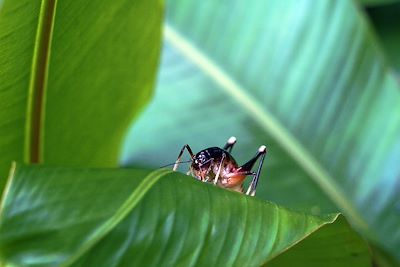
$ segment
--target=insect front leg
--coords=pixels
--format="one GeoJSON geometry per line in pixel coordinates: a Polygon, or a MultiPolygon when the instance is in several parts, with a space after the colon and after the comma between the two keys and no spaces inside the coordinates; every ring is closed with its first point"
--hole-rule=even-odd
{"type": "Polygon", "coordinates": [[[226,156],[224,152],[222,155],[222,156],[219,166],[217,173],[214,179],[214,185],[216,185],[218,181],[220,174],[223,164],[224,161],[226,156]]]}
{"type": "Polygon", "coordinates": [[[227,141],[227,142],[223,148],[225,150],[229,152],[230,154],[232,150],[234,145],[235,145],[236,141],[237,141],[235,137],[234,136],[230,137],[227,141]]]}
{"type": "MultiPolygon", "coordinates": [[[[209,177],[208,175],[210,172],[213,165],[214,158],[210,158],[210,159],[203,163],[204,164],[199,165],[200,170],[202,166],[208,164],[209,164],[209,166],[206,172],[205,173],[204,182],[208,182],[209,181],[209,177]]],[[[203,181],[202,178],[201,180],[203,181]]]]}
{"type": "Polygon", "coordinates": [[[190,155],[191,159],[193,159],[194,155],[189,145],[187,144],[183,146],[178,156],[173,168],[173,171],[176,171],[180,162],[182,155],[185,149],[187,150],[190,155]]]}

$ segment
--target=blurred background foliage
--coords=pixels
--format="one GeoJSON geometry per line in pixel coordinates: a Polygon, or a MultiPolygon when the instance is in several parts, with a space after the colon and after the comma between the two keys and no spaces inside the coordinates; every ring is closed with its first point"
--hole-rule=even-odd
{"type": "Polygon", "coordinates": [[[366,10],[367,14],[371,21],[372,25],[376,32],[378,36],[378,42],[380,42],[390,66],[395,69],[397,76],[400,77],[400,52],[399,48],[400,40],[400,5],[399,1],[392,1],[392,4],[371,6],[367,6],[366,10]]]}
{"type": "MultiPolygon", "coordinates": [[[[233,154],[240,164],[255,154],[259,145],[266,144],[269,150],[256,196],[296,209],[318,214],[340,210],[375,245],[399,261],[400,233],[400,113],[399,59],[400,30],[398,1],[268,1],[166,1],[166,18],[164,26],[164,45],[155,96],[151,103],[139,120],[134,122],[127,136],[121,157],[122,165],[148,166],[157,167],[174,162],[181,147],[188,142],[196,152],[210,146],[222,146],[228,137],[234,135],[239,139],[233,154]]],[[[374,253],[384,257],[378,248],[374,253]]]]}

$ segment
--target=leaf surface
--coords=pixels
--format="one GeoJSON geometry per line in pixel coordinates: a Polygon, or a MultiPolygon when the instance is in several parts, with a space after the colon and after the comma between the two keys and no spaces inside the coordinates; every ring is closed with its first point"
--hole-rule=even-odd
{"type": "Polygon", "coordinates": [[[4,0],[0,5],[0,152],[0,191],[4,186],[6,175],[12,160],[31,162],[63,163],[69,165],[104,166],[116,166],[121,141],[129,124],[150,98],[159,54],[162,11],[161,5],[158,0],[147,1],[143,0],[91,1],[82,0],[69,2],[49,0],[19,1],[4,0]]]}
{"type": "Polygon", "coordinates": [[[400,29],[396,26],[400,25],[400,3],[399,1],[390,5],[376,6],[371,7],[367,9],[368,14],[373,24],[373,26],[377,33],[381,45],[385,50],[385,54],[387,59],[396,73],[398,78],[400,75],[400,53],[398,48],[400,45],[400,29]]]}
{"type": "Polygon", "coordinates": [[[288,210],[275,204],[205,184],[185,175],[162,169],[153,172],[137,169],[91,169],[17,165],[11,172],[8,187],[1,208],[0,231],[0,259],[3,264],[27,266],[258,266],[271,260],[274,266],[284,266],[288,262],[305,264],[311,258],[301,257],[296,251],[318,246],[318,258],[330,266],[339,260],[346,266],[370,266],[369,252],[365,241],[353,231],[341,215],[335,214],[318,217],[288,210]]]}
{"type": "Polygon", "coordinates": [[[383,247],[399,260],[400,234],[400,166],[400,87],[392,71],[388,68],[376,39],[364,15],[352,1],[267,1],[235,1],[229,4],[213,2],[202,3],[188,0],[183,2],[168,1],[163,61],[160,71],[156,98],[139,122],[134,125],[127,139],[122,160],[123,164],[136,164],[158,166],[175,161],[180,148],[186,143],[190,144],[195,152],[210,146],[222,146],[229,136],[235,135],[239,142],[232,152],[239,163],[243,163],[253,156],[259,146],[265,144],[269,149],[257,195],[283,205],[302,210],[306,207],[315,214],[340,209],[354,225],[372,241],[383,247]]]}
{"type": "Polygon", "coordinates": [[[359,3],[366,6],[373,6],[371,7],[378,6],[383,6],[392,4],[397,3],[400,1],[398,0],[358,0],[359,3]]]}

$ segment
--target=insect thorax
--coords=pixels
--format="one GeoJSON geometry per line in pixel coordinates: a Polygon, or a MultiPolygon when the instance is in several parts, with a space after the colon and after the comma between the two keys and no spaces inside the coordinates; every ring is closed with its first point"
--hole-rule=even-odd
{"type": "Polygon", "coordinates": [[[238,168],[238,166],[234,158],[230,154],[230,153],[218,147],[211,147],[198,152],[193,158],[190,170],[193,176],[200,180],[208,182],[212,182],[216,176],[221,166],[219,181],[221,180],[234,170],[238,168]],[[222,165],[220,164],[223,159],[222,165]]]}

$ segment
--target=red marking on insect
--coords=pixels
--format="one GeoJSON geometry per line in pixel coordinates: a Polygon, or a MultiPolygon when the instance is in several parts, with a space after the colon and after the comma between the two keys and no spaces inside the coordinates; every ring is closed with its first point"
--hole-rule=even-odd
{"type": "Polygon", "coordinates": [[[246,191],[246,195],[254,196],[255,195],[258,182],[265,156],[267,151],[266,146],[262,145],[258,150],[255,156],[243,165],[239,166],[231,154],[232,149],[236,142],[236,138],[231,136],[223,148],[216,147],[212,147],[202,150],[195,155],[188,144],[183,146],[174,165],[173,170],[176,171],[180,162],[183,153],[186,149],[190,155],[191,159],[191,165],[189,171],[195,178],[204,182],[212,183],[220,187],[243,193],[244,193],[244,188],[243,184],[247,176],[253,176],[251,183],[246,191]],[[258,167],[256,172],[251,170],[258,159],[260,159],[258,167]]]}

